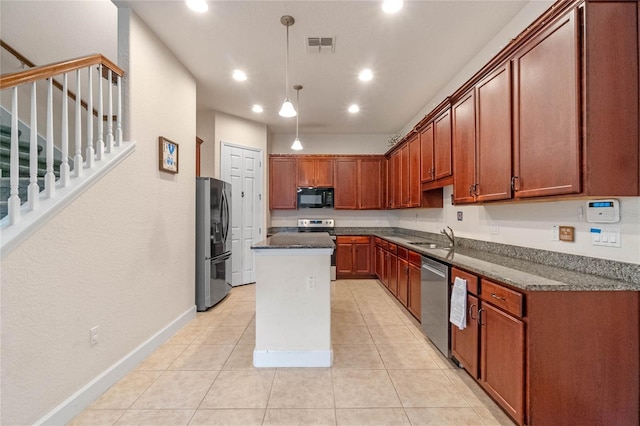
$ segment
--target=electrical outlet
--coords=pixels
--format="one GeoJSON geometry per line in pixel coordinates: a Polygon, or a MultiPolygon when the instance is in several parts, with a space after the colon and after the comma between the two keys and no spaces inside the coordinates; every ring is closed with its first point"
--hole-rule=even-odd
{"type": "Polygon", "coordinates": [[[457,219],[458,221],[462,221],[463,219],[463,212],[461,211],[457,211],[457,219]]]}
{"type": "Polygon", "coordinates": [[[490,228],[490,232],[495,235],[499,234],[499,228],[497,224],[495,223],[491,223],[490,228]]]}
{"type": "Polygon", "coordinates": [[[315,287],[315,281],[314,277],[307,277],[306,282],[308,291],[309,290],[313,290],[315,287]]]}
{"type": "Polygon", "coordinates": [[[96,326],[90,329],[90,346],[93,346],[97,344],[99,340],[98,339],[98,332],[99,326],[96,326]]]}
{"type": "Polygon", "coordinates": [[[560,234],[558,225],[553,225],[552,228],[552,241],[559,241],[560,234]]]}

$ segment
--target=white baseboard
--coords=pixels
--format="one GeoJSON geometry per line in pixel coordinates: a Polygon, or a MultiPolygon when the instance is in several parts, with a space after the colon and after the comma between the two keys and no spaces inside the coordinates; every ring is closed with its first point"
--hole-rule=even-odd
{"type": "Polygon", "coordinates": [[[34,423],[36,425],[64,425],[85,409],[107,390],[131,371],[143,360],[152,353],[185,325],[196,317],[196,306],[194,305],[166,326],[106,370],[51,411],[34,423]]]}
{"type": "Polygon", "coordinates": [[[267,367],[271,368],[280,367],[331,367],[333,356],[332,350],[322,351],[282,351],[260,350],[254,350],[253,363],[255,367],[267,367]]]}

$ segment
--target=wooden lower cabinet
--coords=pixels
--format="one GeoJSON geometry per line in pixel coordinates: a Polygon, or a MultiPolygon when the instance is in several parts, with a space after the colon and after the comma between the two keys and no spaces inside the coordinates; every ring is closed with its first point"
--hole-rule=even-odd
{"type": "Polygon", "coordinates": [[[520,425],[563,425],[567,424],[594,425],[610,424],[636,426],[640,423],[640,389],[637,384],[640,366],[640,291],[517,291],[501,284],[452,267],[451,278],[459,277],[467,280],[467,326],[463,331],[451,325],[451,354],[460,364],[502,408],[506,413],[520,425]]]}
{"type": "Polygon", "coordinates": [[[421,265],[419,264],[412,263],[410,258],[409,266],[408,299],[407,308],[414,316],[418,321],[421,321],[421,265]]]}
{"type": "Polygon", "coordinates": [[[422,256],[418,253],[396,245],[376,236],[375,239],[375,268],[376,276],[414,317],[420,322],[421,317],[421,260],[422,256]]]}
{"type": "Polygon", "coordinates": [[[510,416],[520,424],[524,424],[525,335],[525,329],[524,322],[520,319],[508,314],[488,303],[481,301],[479,314],[480,328],[480,384],[502,407],[510,416]]]}
{"type": "Polygon", "coordinates": [[[336,239],[336,272],[337,278],[366,277],[370,277],[373,275],[371,269],[371,244],[369,236],[338,236],[336,239]]]}
{"type": "Polygon", "coordinates": [[[393,253],[388,250],[385,254],[385,266],[387,273],[387,287],[394,296],[397,295],[398,284],[397,269],[397,256],[393,253]]]}
{"type": "Polygon", "coordinates": [[[454,267],[451,267],[451,282],[454,283],[456,278],[460,278],[466,281],[467,285],[467,310],[466,327],[461,331],[457,326],[451,325],[451,354],[459,363],[474,379],[478,379],[479,375],[479,335],[478,312],[479,308],[478,289],[478,277],[454,267]]]}
{"type": "Polygon", "coordinates": [[[406,307],[408,304],[409,273],[408,259],[402,258],[398,254],[397,262],[398,284],[396,297],[400,301],[402,305],[406,307]]]}

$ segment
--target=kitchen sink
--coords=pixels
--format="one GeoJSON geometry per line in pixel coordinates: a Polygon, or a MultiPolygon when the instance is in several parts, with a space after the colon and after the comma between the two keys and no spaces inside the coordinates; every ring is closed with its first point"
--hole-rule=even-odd
{"type": "Polygon", "coordinates": [[[452,248],[447,245],[443,243],[437,242],[425,241],[422,241],[418,242],[410,242],[410,244],[427,248],[434,249],[440,249],[449,250],[452,248]]]}

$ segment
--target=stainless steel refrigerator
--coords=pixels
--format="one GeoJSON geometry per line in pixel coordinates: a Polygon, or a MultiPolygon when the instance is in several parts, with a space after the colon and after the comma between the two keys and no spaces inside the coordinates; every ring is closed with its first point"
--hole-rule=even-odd
{"type": "Polygon", "coordinates": [[[206,177],[196,177],[196,305],[198,311],[204,311],[221,301],[230,291],[231,265],[231,184],[217,179],[206,177]]]}

